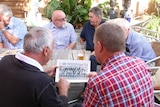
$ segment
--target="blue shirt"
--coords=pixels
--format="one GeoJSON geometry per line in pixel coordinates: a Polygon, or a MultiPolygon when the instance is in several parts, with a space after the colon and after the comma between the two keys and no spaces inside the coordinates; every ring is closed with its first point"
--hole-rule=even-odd
{"type": "Polygon", "coordinates": [[[6,30],[13,35],[19,39],[18,43],[16,44],[14,44],[10,43],[3,33],[0,31],[0,42],[3,42],[4,47],[5,47],[9,49],[22,49],[23,47],[23,45],[24,37],[27,32],[27,28],[25,24],[21,19],[14,17],[12,17],[8,26],[5,27],[6,30]]]}
{"type": "Polygon", "coordinates": [[[54,22],[52,22],[48,23],[48,24],[44,26],[45,28],[50,29],[53,34],[54,40],[54,48],[57,49],[64,49],[71,43],[76,43],[77,41],[77,35],[74,29],[73,25],[72,25],[69,23],[65,24],[68,25],[64,28],[58,28],[52,23],[54,22]]]}
{"type": "Polygon", "coordinates": [[[143,35],[132,30],[130,31],[132,32],[130,32],[126,42],[126,48],[128,48],[128,52],[124,52],[127,54],[125,55],[131,56],[135,56],[141,58],[145,61],[148,61],[156,57],[155,53],[151,46],[151,45],[143,35]]]}
{"type": "MultiPolygon", "coordinates": [[[[90,21],[87,21],[84,25],[84,26],[80,35],[80,37],[84,39],[86,42],[86,50],[94,51],[94,46],[93,41],[95,30],[94,26],[91,25],[90,21]]],[[[104,23],[106,21],[102,20],[100,24],[104,23]]]]}

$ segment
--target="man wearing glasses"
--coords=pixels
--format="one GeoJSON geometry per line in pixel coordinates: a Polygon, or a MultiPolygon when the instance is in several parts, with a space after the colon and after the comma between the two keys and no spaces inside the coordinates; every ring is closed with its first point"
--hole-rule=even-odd
{"type": "Polygon", "coordinates": [[[77,39],[77,35],[74,29],[73,25],[72,25],[66,21],[66,17],[65,13],[61,10],[55,10],[54,12],[53,10],[52,17],[52,22],[51,22],[44,26],[46,28],[51,30],[53,34],[55,42],[54,40],[54,43],[55,49],[73,49],[76,45],[77,39]]]}
{"type": "Polygon", "coordinates": [[[23,47],[23,41],[24,37],[27,32],[27,28],[24,22],[21,20],[13,16],[12,10],[7,6],[3,4],[0,4],[0,48],[17,49],[22,49],[23,47]]]}

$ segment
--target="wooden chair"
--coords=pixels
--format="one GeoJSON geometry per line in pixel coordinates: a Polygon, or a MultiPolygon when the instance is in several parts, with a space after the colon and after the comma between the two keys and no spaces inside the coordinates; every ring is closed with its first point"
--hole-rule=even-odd
{"type": "MultiPolygon", "coordinates": [[[[155,52],[156,56],[157,57],[145,63],[147,63],[148,64],[154,62],[155,62],[155,66],[151,66],[150,68],[152,71],[152,76],[154,83],[160,83],[160,47],[159,49],[160,45],[160,41],[152,41],[151,43],[152,47],[155,52]]],[[[156,98],[160,101],[160,90],[154,90],[154,94],[156,98]]],[[[155,102],[155,107],[160,107],[160,105],[156,103],[155,102]]]]}

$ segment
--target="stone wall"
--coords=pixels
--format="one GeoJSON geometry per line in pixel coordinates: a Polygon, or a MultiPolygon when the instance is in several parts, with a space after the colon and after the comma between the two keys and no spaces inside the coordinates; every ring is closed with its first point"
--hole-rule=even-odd
{"type": "Polygon", "coordinates": [[[5,4],[9,6],[9,8],[10,6],[13,12],[13,15],[20,18],[24,18],[24,11],[26,6],[29,1],[30,0],[0,0],[0,4],[5,4]]]}

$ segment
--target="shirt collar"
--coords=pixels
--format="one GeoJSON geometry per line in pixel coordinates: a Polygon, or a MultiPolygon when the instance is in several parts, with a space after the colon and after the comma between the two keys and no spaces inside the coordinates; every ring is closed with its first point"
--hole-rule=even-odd
{"type": "Polygon", "coordinates": [[[14,24],[13,23],[14,17],[11,17],[10,22],[5,28],[7,29],[12,28],[13,28],[14,24]]]}
{"type": "Polygon", "coordinates": [[[15,57],[20,60],[26,63],[36,67],[40,69],[42,71],[44,71],[42,65],[41,67],[40,63],[33,59],[22,54],[23,53],[17,52],[19,53],[16,53],[15,57]]]}
{"type": "Polygon", "coordinates": [[[129,33],[128,38],[127,36],[126,44],[129,45],[131,43],[132,33],[133,35],[132,31],[133,33],[132,29],[129,33]]]}
{"type": "Polygon", "coordinates": [[[51,23],[50,21],[50,28],[52,29],[53,28],[57,28],[52,21],[51,23]]]}
{"type": "Polygon", "coordinates": [[[106,65],[109,64],[110,64],[116,60],[123,56],[125,56],[124,52],[119,52],[115,54],[114,55],[109,57],[109,58],[106,59],[104,63],[102,63],[101,68],[102,71],[106,65]]]}

